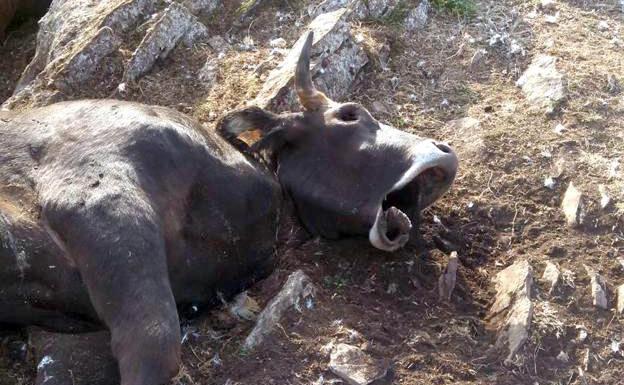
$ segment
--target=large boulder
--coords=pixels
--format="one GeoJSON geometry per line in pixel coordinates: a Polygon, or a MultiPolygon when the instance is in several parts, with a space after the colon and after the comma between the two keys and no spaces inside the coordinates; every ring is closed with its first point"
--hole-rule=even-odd
{"type": "MultiPolygon", "coordinates": [[[[345,20],[348,9],[342,8],[335,11],[318,15],[305,30],[314,32],[314,39],[312,53],[311,72],[318,89],[327,94],[330,98],[338,100],[347,95],[348,90],[360,71],[368,62],[368,58],[362,46],[356,43],[351,35],[349,23],[345,20]]],[[[292,86],[296,64],[307,35],[305,32],[297,41],[279,66],[271,72],[252,104],[278,111],[292,110],[297,104],[297,98],[292,86]]]]}
{"type": "MultiPolygon", "coordinates": [[[[206,27],[202,25],[190,10],[176,2],[168,4],[146,0],[54,0],[46,16],[41,19],[35,56],[25,70],[16,87],[14,94],[2,105],[2,109],[16,109],[45,105],[70,98],[84,89],[93,89],[110,86],[116,72],[125,72],[128,79],[132,80],[148,71],[157,59],[163,58],[180,42],[190,45],[207,35],[206,27]],[[127,51],[134,52],[128,64],[119,52],[122,47],[127,51]],[[148,26],[145,29],[137,26],[148,26]]],[[[196,5],[195,10],[214,9],[203,2],[186,0],[186,4],[196,5]]]]}

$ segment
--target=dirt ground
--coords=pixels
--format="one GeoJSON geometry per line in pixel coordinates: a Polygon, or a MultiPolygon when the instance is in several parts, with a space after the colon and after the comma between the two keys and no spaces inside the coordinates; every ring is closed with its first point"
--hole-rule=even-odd
{"type": "MultiPolygon", "coordinates": [[[[392,254],[373,250],[365,239],[331,241],[308,239],[292,220],[282,227],[278,271],[248,292],[262,307],[275,295],[290,272],[302,268],[313,280],[318,290],[313,309],[289,313],[269,339],[252,353],[242,351],[240,346],[254,322],[233,320],[223,309],[212,310],[185,325],[190,337],[183,347],[184,364],[175,384],[339,384],[327,367],[329,359],[322,347],[337,341],[357,345],[374,357],[389,363],[392,370],[386,384],[621,384],[624,377],[624,354],[612,348],[624,339],[623,316],[615,313],[615,288],[624,283],[624,266],[617,259],[624,256],[624,175],[619,164],[624,156],[624,97],[618,83],[624,81],[624,13],[618,1],[555,1],[555,9],[542,9],[537,1],[477,1],[474,16],[460,17],[441,9],[432,9],[426,29],[409,34],[402,28],[400,17],[364,21],[353,27],[364,36],[372,51],[385,47],[390,50],[390,62],[372,61],[346,98],[367,106],[377,118],[413,133],[451,142],[461,158],[460,172],[452,191],[423,213],[423,242],[392,254]],[[535,308],[529,339],[515,361],[504,365],[502,353],[492,348],[497,335],[485,318],[494,296],[492,277],[518,259],[527,259],[533,268],[536,283],[532,295],[535,308]],[[515,83],[535,55],[542,53],[558,57],[557,68],[565,74],[569,96],[558,112],[550,116],[532,109],[515,83]],[[570,181],[585,194],[584,224],[569,229],[559,204],[570,181]],[[438,300],[436,282],[452,249],[457,250],[461,265],[456,289],[449,304],[438,300]],[[584,265],[591,266],[607,279],[610,311],[592,307],[590,284],[584,265]],[[551,296],[540,278],[548,259],[567,271],[563,290],[551,296]],[[464,117],[476,118],[481,123],[461,132],[447,122],[464,117]],[[605,208],[600,207],[600,185],[612,200],[605,208]],[[553,189],[544,187],[544,178],[557,175],[553,189]],[[578,337],[581,328],[589,335],[583,342],[578,337]],[[567,361],[556,358],[563,352],[569,356],[567,361]],[[566,129],[554,132],[559,123],[566,129]]],[[[291,46],[309,19],[301,1],[275,1],[242,29],[225,28],[222,22],[212,30],[238,41],[252,37],[257,51],[228,50],[219,68],[215,85],[210,88],[195,79],[204,62],[219,55],[207,46],[180,48],[122,95],[116,97],[173,107],[193,115],[211,129],[223,113],[241,105],[257,93],[268,71],[280,61],[269,57],[269,39],[282,36],[291,46]],[[266,61],[263,71],[257,65],[266,61]]],[[[34,48],[34,27],[21,27],[0,48],[0,101],[7,97],[34,48]]],[[[10,333],[0,351],[0,385],[32,382],[34,362],[14,357],[5,346],[21,337],[10,333]]]]}

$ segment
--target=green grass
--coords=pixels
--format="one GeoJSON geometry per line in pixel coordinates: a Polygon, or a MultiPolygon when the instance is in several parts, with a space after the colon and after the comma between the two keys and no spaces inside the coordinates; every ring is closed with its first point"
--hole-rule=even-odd
{"type": "Polygon", "coordinates": [[[473,16],[476,12],[476,6],[473,0],[431,0],[432,6],[440,10],[443,10],[449,12],[458,16],[466,16],[468,17],[473,16]]]}

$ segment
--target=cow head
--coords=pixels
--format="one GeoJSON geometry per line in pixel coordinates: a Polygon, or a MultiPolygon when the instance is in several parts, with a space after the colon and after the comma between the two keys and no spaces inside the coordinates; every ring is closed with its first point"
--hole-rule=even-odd
{"type": "Polygon", "coordinates": [[[343,235],[367,234],[373,246],[386,251],[393,251],[405,245],[419,218],[420,210],[433,202],[449,189],[456,175],[458,159],[450,147],[430,139],[424,139],[376,121],[366,108],[356,103],[336,103],[314,87],[309,70],[311,45],[313,37],[310,32],[303,47],[295,75],[295,88],[305,112],[276,115],[254,106],[228,114],[220,124],[219,132],[232,141],[243,131],[261,130],[261,139],[252,146],[252,150],[269,152],[275,160],[277,176],[281,185],[293,200],[299,219],[309,232],[329,238],[336,238],[343,235]]]}

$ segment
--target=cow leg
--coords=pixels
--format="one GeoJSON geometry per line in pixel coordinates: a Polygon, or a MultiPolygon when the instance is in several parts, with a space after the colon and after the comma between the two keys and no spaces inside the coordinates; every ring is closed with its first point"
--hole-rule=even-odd
{"type": "Polygon", "coordinates": [[[30,342],[35,352],[37,363],[37,377],[34,385],[119,385],[119,375],[116,361],[113,357],[110,348],[110,334],[105,331],[93,333],[77,334],[64,334],[52,333],[33,328],[30,332],[30,342]]]}
{"type": "Polygon", "coordinates": [[[56,235],[78,267],[96,312],[111,332],[111,347],[114,356],[118,361],[122,385],[153,385],[166,383],[177,373],[180,361],[180,332],[178,315],[168,276],[164,240],[159,219],[143,191],[133,190],[132,186],[118,184],[109,191],[100,186],[97,194],[81,195],[74,201],[75,191],[70,191],[55,200],[44,199],[43,215],[51,230],[56,235]]]}

